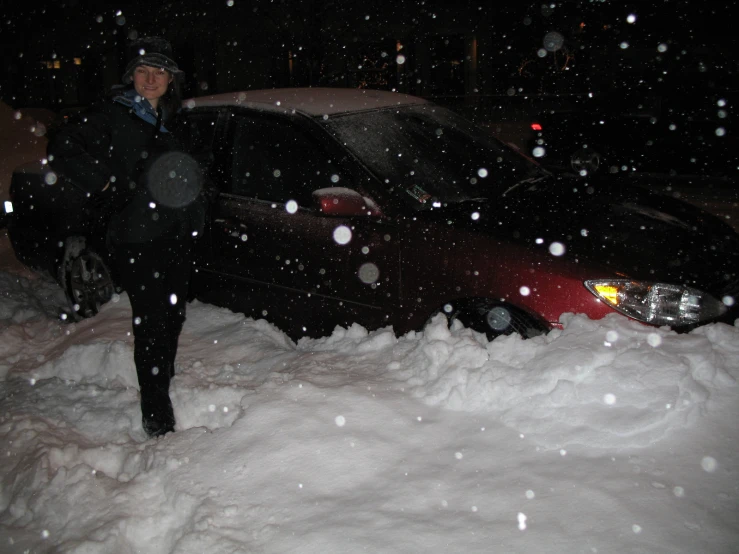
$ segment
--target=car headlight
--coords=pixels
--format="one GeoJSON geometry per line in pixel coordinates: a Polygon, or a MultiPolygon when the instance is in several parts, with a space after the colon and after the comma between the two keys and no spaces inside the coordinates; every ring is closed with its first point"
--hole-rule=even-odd
{"type": "Polygon", "coordinates": [[[691,287],[662,283],[614,279],[610,280],[587,280],[584,284],[594,295],[624,315],[643,322],[656,325],[680,326],[694,324],[712,319],[724,313],[728,309],[723,303],[709,294],[691,287]]]}

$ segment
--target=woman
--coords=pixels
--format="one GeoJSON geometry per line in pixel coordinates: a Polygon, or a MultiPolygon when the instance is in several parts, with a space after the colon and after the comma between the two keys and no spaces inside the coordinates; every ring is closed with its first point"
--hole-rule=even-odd
{"type": "Polygon", "coordinates": [[[155,37],[136,40],[131,46],[129,60],[123,76],[124,87],[117,89],[111,98],[87,110],[79,121],[62,128],[51,138],[48,148],[49,162],[53,169],[83,189],[92,199],[95,210],[93,227],[106,228],[119,283],[128,294],[132,308],[134,343],[134,358],[140,390],[143,428],[150,437],[160,436],[174,430],[175,421],[169,390],[179,336],[185,319],[185,304],[188,294],[194,237],[202,231],[204,210],[200,197],[201,176],[196,163],[180,151],[168,126],[181,104],[176,78],[182,74],[173,58],[168,41],[155,37]]]}

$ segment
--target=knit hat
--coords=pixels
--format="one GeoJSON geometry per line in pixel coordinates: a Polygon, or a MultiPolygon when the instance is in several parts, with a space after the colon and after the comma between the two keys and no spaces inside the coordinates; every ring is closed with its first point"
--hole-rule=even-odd
{"type": "Polygon", "coordinates": [[[126,84],[131,82],[133,78],[133,72],[137,66],[146,65],[164,69],[175,75],[183,73],[173,59],[172,47],[168,41],[159,37],[145,37],[134,40],[128,45],[127,52],[127,63],[125,71],[122,78],[122,82],[126,84]]]}

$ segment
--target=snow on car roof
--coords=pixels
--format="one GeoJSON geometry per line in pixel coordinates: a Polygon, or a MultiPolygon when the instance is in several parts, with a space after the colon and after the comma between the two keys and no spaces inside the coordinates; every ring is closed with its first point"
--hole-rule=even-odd
{"type": "Polygon", "coordinates": [[[295,110],[311,116],[331,115],[355,111],[427,103],[424,99],[406,94],[384,91],[361,89],[331,88],[280,88],[228,93],[190,99],[184,102],[184,108],[219,107],[228,105],[254,107],[282,112],[295,110]]]}

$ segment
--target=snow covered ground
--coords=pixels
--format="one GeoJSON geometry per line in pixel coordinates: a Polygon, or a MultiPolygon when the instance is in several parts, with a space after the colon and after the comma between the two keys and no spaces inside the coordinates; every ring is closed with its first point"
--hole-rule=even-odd
{"type": "Polygon", "coordinates": [[[329,337],[292,342],[271,324],[197,302],[190,304],[172,389],[178,432],[148,441],[141,428],[126,294],[107,305],[96,318],[71,325],[56,317],[63,298],[57,286],[18,266],[5,236],[0,241],[0,553],[349,553],[484,552],[517,553],[727,553],[739,551],[739,327],[710,325],[686,335],[644,327],[616,315],[600,322],[573,315],[564,318],[564,330],[524,342],[516,335],[491,342],[463,327],[450,330],[441,318],[419,333],[396,338],[389,328],[369,333],[359,326],[338,329],[329,337]]]}

